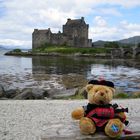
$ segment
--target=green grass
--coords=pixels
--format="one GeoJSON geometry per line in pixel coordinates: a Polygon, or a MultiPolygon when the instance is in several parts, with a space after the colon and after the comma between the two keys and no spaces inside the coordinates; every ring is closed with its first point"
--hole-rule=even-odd
{"type": "Polygon", "coordinates": [[[47,46],[44,45],[38,48],[33,50],[33,52],[46,53],[55,53],[70,54],[78,53],[85,54],[89,54],[104,53],[110,53],[110,49],[104,48],[78,48],[66,46],[57,46],[55,45],[51,46],[53,45],[49,45],[47,46]]]}

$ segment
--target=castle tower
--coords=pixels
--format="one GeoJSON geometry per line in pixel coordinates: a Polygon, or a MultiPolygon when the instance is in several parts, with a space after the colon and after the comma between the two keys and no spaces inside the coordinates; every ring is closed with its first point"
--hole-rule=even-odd
{"type": "Polygon", "coordinates": [[[42,47],[40,46],[46,43],[50,43],[51,41],[51,33],[52,35],[50,28],[49,28],[45,30],[42,30],[34,29],[34,32],[32,34],[32,47],[35,48],[42,47]]]}
{"type": "Polygon", "coordinates": [[[78,47],[91,47],[92,45],[89,46],[88,42],[89,44],[90,40],[88,40],[88,31],[89,25],[85,23],[84,18],[85,17],[81,17],[81,19],[77,19],[71,20],[72,19],[67,19],[67,21],[65,25],[63,25],[63,33],[66,37],[67,35],[68,40],[67,40],[69,45],[71,46],[78,47]]]}

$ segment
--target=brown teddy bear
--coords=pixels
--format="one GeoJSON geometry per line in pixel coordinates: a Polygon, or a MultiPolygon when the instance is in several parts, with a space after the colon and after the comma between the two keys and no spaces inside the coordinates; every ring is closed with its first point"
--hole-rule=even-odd
{"type": "Polygon", "coordinates": [[[111,102],[113,98],[113,94],[115,91],[113,82],[102,80],[101,81],[95,80],[91,80],[85,88],[86,88],[87,96],[89,102],[87,106],[80,107],[74,110],[71,115],[73,119],[80,120],[80,124],[79,122],[81,132],[84,134],[93,134],[97,131],[101,131],[105,132],[105,134],[112,138],[115,138],[121,136],[124,129],[124,124],[127,125],[128,123],[127,119],[126,121],[126,116],[125,112],[128,112],[128,108],[120,108],[117,104],[113,104],[109,103],[111,102]]]}

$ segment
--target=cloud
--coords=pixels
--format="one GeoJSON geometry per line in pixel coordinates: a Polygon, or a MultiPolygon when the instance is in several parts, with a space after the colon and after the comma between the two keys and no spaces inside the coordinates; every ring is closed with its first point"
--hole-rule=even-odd
{"type": "Polygon", "coordinates": [[[133,8],[139,6],[140,6],[140,1],[138,0],[129,1],[127,0],[109,0],[107,1],[114,5],[118,5],[126,8],[133,8]]]}
{"type": "Polygon", "coordinates": [[[0,39],[0,44],[5,45],[3,46],[8,46],[8,48],[15,47],[23,46],[22,47],[22,48],[27,49],[29,49],[28,46],[31,45],[31,41],[15,40],[13,39],[0,39]]]}
{"type": "Polygon", "coordinates": [[[138,34],[139,24],[133,23],[128,22],[125,26],[123,22],[116,25],[111,25],[108,23],[107,16],[110,15],[109,17],[112,18],[122,16],[122,14],[117,7],[120,7],[125,9],[130,8],[134,8],[140,6],[140,0],[127,1],[129,0],[100,0],[96,1],[92,0],[64,0],[40,0],[42,1],[36,0],[23,0],[25,1],[17,0],[0,0],[0,39],[1,43],[9,44],[18,45],[22,47],[25,45],[31,48],[32,33],[35,28],[41,28],[45,29],[50,27],[53,32],[57,32],[57,31],[62,29],[62,25],[66,22],[67,18],[81,18],[81,16],[94,19],[92,23],[87,22],[90,26],[90,37],[94,39],[115,39],[123,37],[129,34],[129,35],[138,34]],[[98,13],[102,13],[99,15],[98,13]]]}
{"type": "Polygon", "coordinates": [[[105,19],[104,20],[101,16],[97,16],[95,18],[94,17],[95,25],[100,27],[101,25],[103,27],[107,25],[107,23],[105,19]]]}
{"type": "Polygon", "coordinates": [[[106,15],[121,16],[122,16],[122,13],[120,12],[115,8],[101,8],[97,10],[100,12],[103,16],[103,14],[106,15]]]}
{"type": "Polygon", "coordinates": [[[140,34],[140,24],[132,23],[127,22],[129,21],[124,20],[120,22],[120,27],[124,30],[123,35],[124,38],[127,38],[131,36],[139,36],[140,34]]]}
{"type": "Polygon", "coordinates": [[[93,42],[94,41],[100,40],[111,41],[117,40],[122,37],[119,36],[120,31],[118,31],[117,27],[99,27],[95,26],[97,27],[91,27],[91,29],[89,31],[90,35],[89,36],[93,38],[93,42]]]}
{"type": "Polygon", "coordinates": [[[96,5],[101,5],[105,4],[106,6],[106,4],[112,6],[120,6],[126,8],[132,8],[140,6],[140,1],[138,0],[129,1],[127,0],[102,0],[94,1],[90,0],[93,2],[91,2],[92,4],[98,6],[96,5]]]}
{"type": "Polygon", "coordinates": [[[108,40],[112,41],[112,40],[116,39],[116,38],[118,35],[118,31],[117,27],[111,26],[109,26],[109,25],[105,19],[106,18],[104,18],[100,16],[96,16],[93,20],[93,23],[90,29],[89,30],[89,34],[90,38],[93,38],[93,41],[102,40],[108,40]]]}
{"type": "Polygon", "coordinates": [[[107,21],[102,17],[100,16],[96,16],[93,21],[93,25],[89,29],[89,34],[90,38],[93,38],[93,41],[102,40],[106,40],[111,41],[118,40],[131,37],[133,36],[137,36],[140,35],[140,24],[133,23],[129,23],[129,22],[124,20],[119,22],[117,25],[109,25],[107,21]]]}

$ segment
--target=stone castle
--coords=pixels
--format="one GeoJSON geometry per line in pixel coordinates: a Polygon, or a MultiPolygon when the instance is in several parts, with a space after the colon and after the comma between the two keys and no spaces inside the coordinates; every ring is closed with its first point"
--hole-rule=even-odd
{"type": "Polygon", "coordinates": [[[89,25],[85,23],[84,18],[85,17],[81,17],[81,19],[67,19],[67,21],[65,25],[63,25],[63,30],[61,34],[60,30],[58,33],[52,33],[50,29],[50,28],[42,30],[36,29],[34,29],[34,31],[32,35],[32,46],[33,48],[37,48],[46,43],[46,44],[59,45],[65,45],[73,47],[92,47],[92,40],[90,39],[88,39],[88,31],[89,25]]]}

